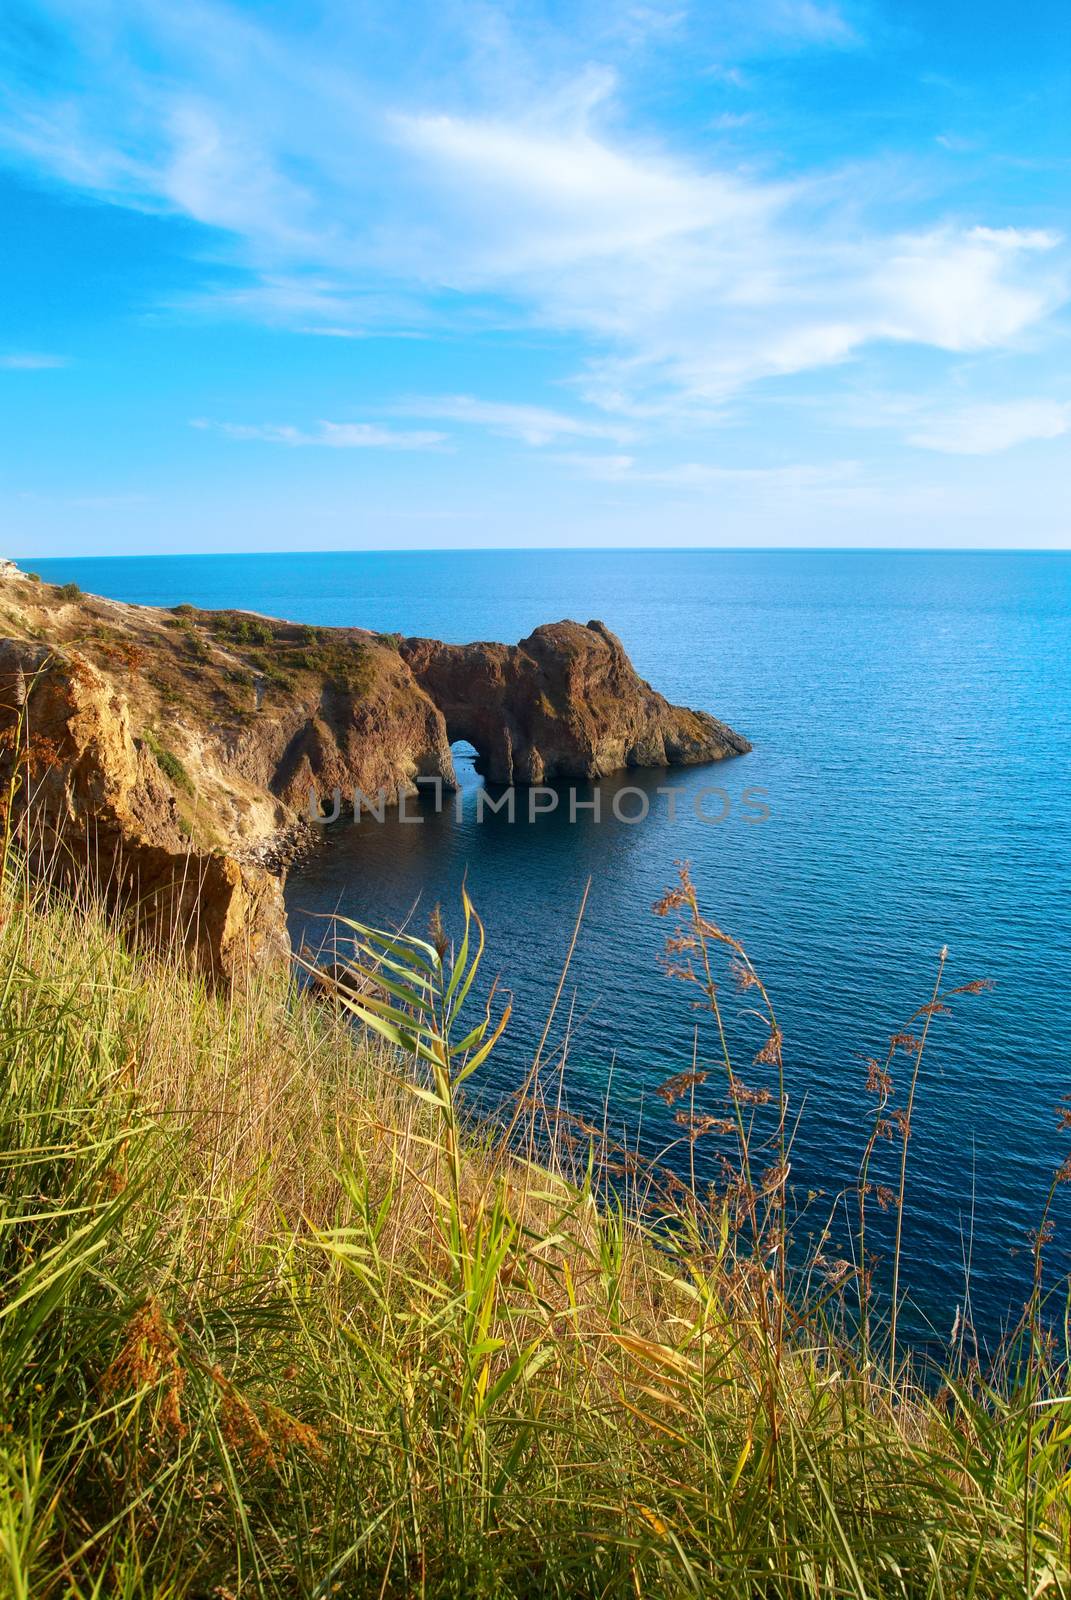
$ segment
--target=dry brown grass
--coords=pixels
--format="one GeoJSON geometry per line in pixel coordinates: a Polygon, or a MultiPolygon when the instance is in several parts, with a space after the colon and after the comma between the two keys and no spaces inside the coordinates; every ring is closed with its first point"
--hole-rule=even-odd
{"type": "MultiPolygon", "coordinates": [[[[996,1377],[951,1371],[940,1393],[879,1358],[849,1315],[859,1289],[812,1264],[810,1297],[784,1268],[790,1147],[778,1094],[781,1040],[771,1005],[765,1061],[741,1074],[720,1053],[715,944],[746,974],[755,972],[735,942],[696,923],[687,880],[667,909],[685,916],[673,958],[696,969],[715,1044],[700,1068],[684,1066],[671,1091],[694,1119],[721,1072],[727,1122],[742,1136],[715,1197],[651,1171],[563,1112],[555,1072],[540,1062],[503,1126],[468,1126],[454,1091],[470,1049],[418,1067],[392,1044],[355,1030],[344,1000],[297,994],[288,975],[261,976],[227,997],[212,994],[176,961],[132,957],[98,908],[46,902],[9,876],[0,908],[0,1048],[5,1076],[0,1233],[6,1292],[0,1328],[4,1418],[0,1548],[11,1593],[28,1596],[272,1594],[935,1596],[1066,1595],[1070,1418],[1064,1361],[1036,1304],[1018,1352],[996,1377]]],[[[405,1013],[425,1042],[446,1037],[441,1007],[405,1013]]],[[[446,935],[440,1001],[453,969],[446,935]]]]}

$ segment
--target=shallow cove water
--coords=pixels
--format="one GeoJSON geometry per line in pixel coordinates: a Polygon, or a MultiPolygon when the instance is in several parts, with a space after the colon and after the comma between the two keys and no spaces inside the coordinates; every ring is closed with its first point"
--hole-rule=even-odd
{"type": "MultiPolygon", "coordinates": [[[[1052,1107],[1068,1091],[1071,1024],[1071,556],[956,553],[665,551],[521,551],[78,559],[31,563],[47,578],[138,603],[238,606],[316,624],[351,624],[444,638],[518,640],[543,620],[600,618],[621,637],[639,672],[673,700],[710,710],[753,740],[753,754],[709,768],[628,774],[601,784],[602,820],[582,808],[571,823],[567,786],[556,810],[529,823],[520,791],[517,822],[478,813],[472,755],[458,760],[462,807],[328,829],[322,851],[291,875],[287,895],[294,941],[323,937],[316,914],[335,909],[380,924],[455,908],[463,877],[489,929],[489,962],[514,994],[514,1017],[485,1079],[494,1093],[516,1086],[539,1038],[588,875],[590,898],[564,1001],[571,1024],[565,1088],[574,1111],[602,1110],[652,1152],[681,1134],[654,1088],[691,1063],[695,1012],[657,963],[666,929],[650,908],[686,857],[710,915],[744,941],[773,994],[784,1030],[789,1091],[801,1118],[793,1152],[792,1183],[831,1196],[854,1177],[866,1132],[865,1064],[931,992],[939,947],[949,944],[949,983],[991,977],[997,986],[935,1021],[924,1061],[911,1152],[904,1251],[918,1337],[946,1335],[964,1295],[966,1255],[978,1333],[991,1339],[1021,1303],[1030,1243],[1054,1166],[1065,1156],[1052,1107]],[[614,819],[611,800],[623,786],[643,791],[650,810],[637,824],[614,819]],[[769,818],[743,805],[745,789],[763,790],[769,818]]],[[[1067,1266],[1068,1206],[1061,1204],[1050,1267],[1067,1266]]],[[[746,1053],[761,1044],[762,1033],[743,1017],[737,1036],[746,1053]]],[[[694,1152],[701,1178],[713,1175],[714,1150],[700,1141],[694,1152]]],[[[701,1036],[700,1053],[712,1063],[714,1041],[701,1036]]],[[[896,1057],[902,1086],[910,1062],[896,1057]]],[[[620,810],[643,810],[634,794],[620,810]]]]}

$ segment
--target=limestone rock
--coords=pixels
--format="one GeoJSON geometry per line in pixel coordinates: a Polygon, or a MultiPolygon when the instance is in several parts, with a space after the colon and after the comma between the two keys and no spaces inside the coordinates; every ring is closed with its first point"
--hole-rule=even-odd
{"type": "Polygon", "coordinates": [[[619,640],[601,623],[560,622],[538,628],[519,644],[452,645],[346,628],[314,628],[237,611],[161,610],[67,592],[15,572],[5,580],[0,665],[0,790],[39,867],[75,882],[87,877],[122,911],[139,937],[161,943],[177,938],[213,977],[225,980],[287,948],[281,887],[263,863],[284,869],[311,798],[352,804],[354,792],[394,805],[424,777],[455,785],[450,745],[461,738],[474,744],[486,778],[503,784],[597,777],[626,768],[714,761],[749,750],[748,741],[706,713],[674,706],[637,676],[619,640]]]}
{"type": "Polygon", "coordinates": [[[751,748],[745,739],[707,713],[674,706],[636,674],[618,638],[600,622],[544,624],[516,646],[489,643],[451,645],[428,639],[406,639],[400,648],[416,679],[443,713],[450,741],[464,739],[477,749],[479,771],[497,783],[538,783],[557,778],[595,778],[628,768],[693,764],[745,753],[751,748]]]}
{"type": "Polygon", "coordinates": [[[435,705],[416,683],[399,653],[382,647],[375,651],[375,667],[362,691],[326,683],[317,702],[282,753],[269,780],[272,791],[298,810],[307,808],[310,793],[322,798],[338,789],[351,805],[355,791],[390,805],[396,805],[403,795],[415,793],[418,778],[439,778],[446,787],[454,787],[455,779],[444,719],[435,705]]]}
{"type": "Polygon", "coordinates": [[[58,654],[38,645],[0,640],[0,772],[5,826],[12,827],[37,870],[76,888],[86,882],[118,912],[136,938],[164,947],[176,943],[190,952],[210,978],[231,982],[246,966],[277,958],[285,948],[283,905],[279,881],[218,852],[195,849],[184,837],[175,799],[154,758],[132,738],[127,704],[92,663],[75,654],[58,654]]]}

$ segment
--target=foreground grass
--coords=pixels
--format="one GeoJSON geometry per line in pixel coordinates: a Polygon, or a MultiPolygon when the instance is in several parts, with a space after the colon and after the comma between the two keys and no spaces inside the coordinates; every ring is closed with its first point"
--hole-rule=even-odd
{"type": "MultiPolygon", "coordinates": [[[[670,1218],[638,1181],[611,1199],[600,1175],[527,1121],[504,1143],[460,1125],[453,1058],[435,1065],[435,1009],[419,1016],[397,996],[374,1015],[424,1051],[428,1070],[410,1093],[396,1049],[355,1032],[343,1006],[296,996],[283,978],[262,978],[231,999],[210,995],[177,965],[133,957],[98,911],[37,901],[10,882],[0,890],[0,1264],[0,1591],[21,1597],[161,1596],[948,1596],[1070,1595],[1068,1494],[1071,1417],[1064,1362],[1035,1319],[993,1381],[971,1371],[929,1394],[866,1354],[860,1337],[838,1342],[755,1244],[754,1194],[784,1211],[784,1177],[756,1181],[734,1208],[677,1195],[670,1218]]],[[[412,950],[398,954],[397,986],[410,994],[415,960],[412,950]]],[[[469,1062],[493,1034],[485,1030],[459,1055],[469,1062]]]]}

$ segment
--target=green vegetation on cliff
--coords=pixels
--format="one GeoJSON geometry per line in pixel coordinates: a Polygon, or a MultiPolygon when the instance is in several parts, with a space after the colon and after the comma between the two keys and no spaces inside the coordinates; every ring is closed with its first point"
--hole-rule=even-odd
{"type": "MultiPolygon", "coordinates": [[[[995,1376],[965,1364],[937,1388],[921,1388],[875,1335],[871,1354],[836,1300],[866,1302],[832,1265],[811,1290],[785,1278],[783,1126],[764,1156],[749,1133],[754,1088],[729,1077],[739,1159],[718,1196],[695,1197],[603,1147],[597,1131],[558,1116],[554,1073],[534,1072],[508,1135],[464,1125],[458,1081],[493,1039],[499,1018],[465,995],[481,936],[474,918],[455,957],[438,927],[425,944],[357,934],[381,981],[338,994],[296,993],[285,973],[255,975],[229,995],[211,993],[178,961],[132,956],[97,907],[45,900],[10,873],[0,889],[0,1418],[0,1592],[22,1597],[383,1596],[1068,1596],[1068,1477],[1071,1425],[1066,1366],[1036,1303],[995,1376]],[[354,1031],[354,1006],[379,1032],[354,1031]]],[[[705,962],[728,951],[762,1012],[768,1004],[749,964],[701,917],[686,883],[670,897],[677,965],[691,964],[716,1047],[719,1005],[705,962]]],[[[701,1133],[688,1072],[677,1081],[687,1137],[701,1133]]],[[[780,1034],[771,1012],[764,1064],[780,1074],[780,1034]]]]}

